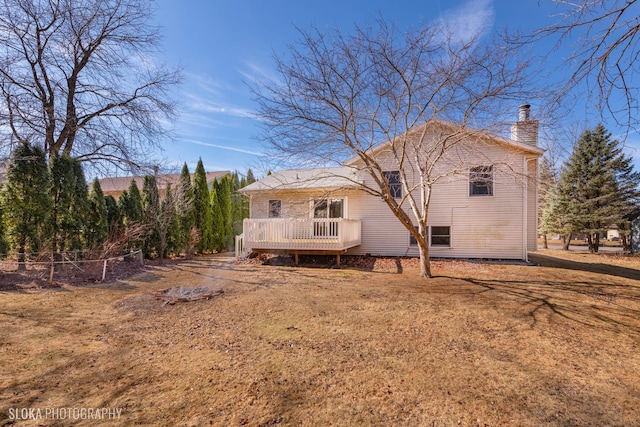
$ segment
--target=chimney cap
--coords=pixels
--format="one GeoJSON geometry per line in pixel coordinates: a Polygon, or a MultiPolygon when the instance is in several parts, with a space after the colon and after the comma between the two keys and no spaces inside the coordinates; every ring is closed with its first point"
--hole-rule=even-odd
{"type": "Polygon", "coordinates": [[[530,119],[530,104],[523,104],[519,106],[519,112],[518,121],[529,121],[530,119]]]}

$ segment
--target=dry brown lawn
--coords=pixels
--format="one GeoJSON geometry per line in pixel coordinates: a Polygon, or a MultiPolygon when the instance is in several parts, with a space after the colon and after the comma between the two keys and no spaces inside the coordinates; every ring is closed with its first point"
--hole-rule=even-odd
{"type": "Polygon", "coordinates": [[[0,425],[244,425],[541,426],[640,426],[640,259],[547,251],[532,256],[541,266],[435,261],[436,279],[420,280],[412,262],[379,261],[367,270],[300,268],[238,263],[229,258],[212,257],[151,267],[127,280],[103,284],[0,291],[0,425]],[[11,419],[23,408],[107,408],[121,409],[120,419],[107,421],[41,419],[33,422],[11,419]],[[153,293],[177,285],[189,287],[208,286],[225,291],[209,300],[164,305],[153,293]]]}

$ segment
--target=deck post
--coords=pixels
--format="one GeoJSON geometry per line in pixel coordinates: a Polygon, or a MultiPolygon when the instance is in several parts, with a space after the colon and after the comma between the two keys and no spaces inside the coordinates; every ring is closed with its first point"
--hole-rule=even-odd
{"type": "Polygon", "coordinates": [[[295,251],[294,254],[294,262],[296,266],[299,264],[299,255],[297,251],[295,251]]]}
{"type": "Polygon", "coordinates": [[[340,253],[337,253],[336,256],[336,262],[337,266],[340,266],[340,253]]]}

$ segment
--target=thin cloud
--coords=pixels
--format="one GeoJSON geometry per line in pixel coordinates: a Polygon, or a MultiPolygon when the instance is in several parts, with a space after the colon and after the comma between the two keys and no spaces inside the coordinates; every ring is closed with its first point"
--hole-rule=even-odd
{"type": "Polygon", "coordinates": [[[439,24],[447,28],[455,37],[461,41],[467,41],[477,35],[485,32],[493,26],[495,21],[495,16],[492,4],[493,0],[470,0],[456,8],[445,12],[439,20],[439,24]]]}
{"type": "Polygon", "coordinates": [[[253,62],[245,60],[244,64],[247,70],[237,70],[239,74],[241,74],[246,82],[249,84],[256,85],[264,84],[265,81],[270,82],[276,82],[280,80],[279,76],[275,73],[272,67],[267,67],[261,66],[253,62]]]}
{"type": "Polygon", "coordinates": [[[184,93],[184,99],[188,102],[189,108],[187,109],[195,113],[201,112],[208,113],[217,113],[236,117],[256,119],[257,117],[256,113],[248,109],[233,105],[226,104],[219,102],[213,101],[207,97],[203,97],[202,95],[189,92],[184,93]]]}
{"type": "Polygon", "coordinates": [[[258,156],[265,156],[265,153],[245,149],[241,148],[223,145],[209,143],[197,140],[184,139],[181,141],[197,145],[205,146],[215,148],[247,154],[258,156]]]}

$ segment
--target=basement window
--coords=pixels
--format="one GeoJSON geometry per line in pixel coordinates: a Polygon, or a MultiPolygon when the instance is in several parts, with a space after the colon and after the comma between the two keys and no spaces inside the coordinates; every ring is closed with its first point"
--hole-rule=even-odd
{"type": "Polygon", "coordinates": [[[430,236],[431,246],[450,247],[450,226],[431,226],[430,229],[430,236]]]}

